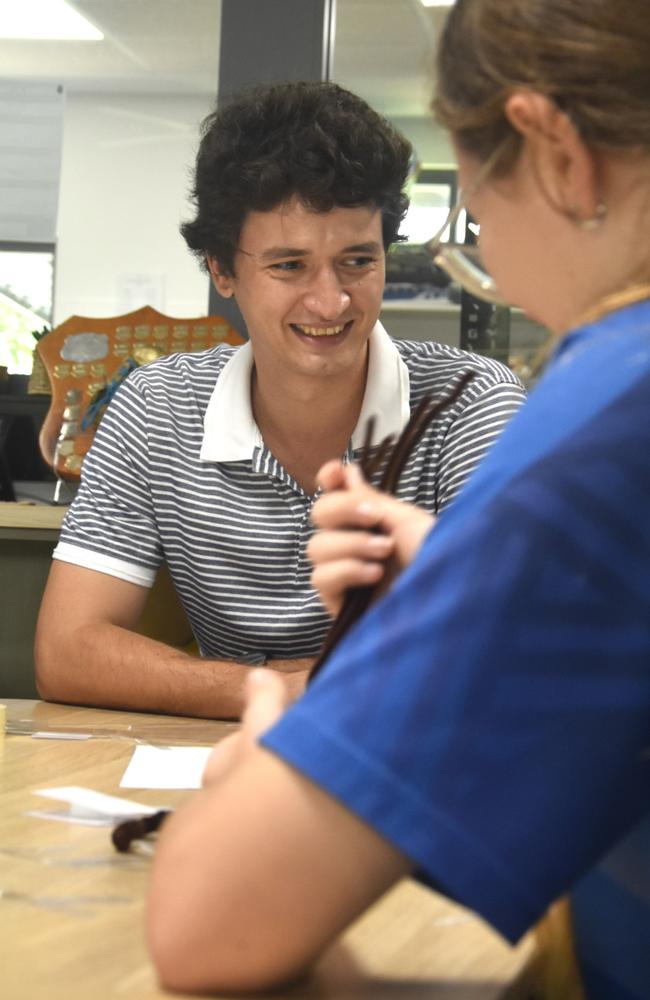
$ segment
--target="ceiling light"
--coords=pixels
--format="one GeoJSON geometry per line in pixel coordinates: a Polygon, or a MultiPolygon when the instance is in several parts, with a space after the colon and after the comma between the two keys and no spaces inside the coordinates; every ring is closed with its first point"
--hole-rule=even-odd
{"type": "Polygon", "coordinates": [[[453,6],[456,0],[420,0],[421,4],[426,7],[434,7],[453,6]]]}
{"type": "Polygon", "coordinates": [[[64,0],[0,0],[0,38],[11,39],[56,40],[102,40],[104,35],[64,0]]]}

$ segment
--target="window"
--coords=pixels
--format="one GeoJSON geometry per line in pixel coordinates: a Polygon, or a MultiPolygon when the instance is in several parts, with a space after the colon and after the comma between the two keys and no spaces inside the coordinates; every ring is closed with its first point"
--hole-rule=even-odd
{"type": "Polygon", "coordinates": [[[54,261],[54,246],[45,244],[0,243],[0,366],[6,366],[10,374],[30,374],[32,367],[32,356],[36,341],[33,334],[52,324],[54,261]]]}
{"type": "MultiPolygon", "coordinates": [[[[456,202],[458,186],[456,170],[423,165],[419,170],[410,191],[410,206],[400,231],[407,236],[407,243],[420,244],[427,242],[443,225],[451,208],[456,202]]],[[[464,213],[456,223],[455,230],[442,236],[445,242],[450,239],[455,242],[461,242],[464,238],[464,213]]]]}

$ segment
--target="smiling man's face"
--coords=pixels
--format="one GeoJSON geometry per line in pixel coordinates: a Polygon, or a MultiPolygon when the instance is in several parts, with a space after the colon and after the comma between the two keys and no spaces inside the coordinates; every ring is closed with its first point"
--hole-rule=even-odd
{"type": "Polygon", "coordinates": [[[365,365],[368,337],[379,316],[385,279],[385,265],[380,211],[374,207],[336,208],[324,213],[313,212],[295,199],[270,211],[249,213],[242,228],[233,276],[221,275],[214,261],[209,262],[215,285],[221,294],[235,296],[247,325],[257,367],[281,377],[283,373],[327,378],[365,365]]]}

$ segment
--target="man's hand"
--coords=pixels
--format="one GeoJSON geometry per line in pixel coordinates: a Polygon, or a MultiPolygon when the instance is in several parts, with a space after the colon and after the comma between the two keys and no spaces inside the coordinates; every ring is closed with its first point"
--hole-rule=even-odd
{"type": "Polygon", "coordinates": [[[208,787],[218,782],[254,750],[259,736],[272,726],[284,712],[291,700],[283,675],[268,669],[256,668],[247,674],[245,692],[245,706],[242,716],[242,724],[237,732],[225,738],[215,745],[207,761],[202,780],[203,786],[208,787]]]}
{"type": "Polygon", "coordinates": [[[312,519],[319,530],[309,543],[308,554],[314,565],[312,581],[328,611],[334,616],[339,613],[346,590],[352,587],[373,586],[382,581],[387,585],[414,557],[435,522],[432,516],[419,508],[402,502],[369,486],[356,466],[333,461],[326,464],[319,472],[318,480],[325,493],[314,505],[312,519]]]}

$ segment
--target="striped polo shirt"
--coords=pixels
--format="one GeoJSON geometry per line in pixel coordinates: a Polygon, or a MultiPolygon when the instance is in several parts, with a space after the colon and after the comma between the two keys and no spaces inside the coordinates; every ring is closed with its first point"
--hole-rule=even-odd
{"type": "MultiPolygon", "coordinates": [[[[330,621],[311,585],[306,547],[313,530],[310,514],[315,497],[307,495],[267,449],[251,412],[250,383],[253,360],[251,344],[238,347],[220,346],[201,353],[170,355],[134,371],[117,392],[102,421],[84,465],[81,485],[66,517],[54,557],[146,587],[151,586],[161,561],[166,562],[203,656],[249,661],[316,656],[330,621]]],[[[351,460],[361,447],[367,418],[376,415],[375,440],[401,430],[424,393],[446,394],[467,369],[477,374],[461,395],[426,432],[404,470],[397,495],[436,513],[450,502],[523,399],[523,389],[513,373],[495,361],[431,342],[393,341],[378,323],[370,335],[368,375],[361,413],[346,455],[351,460]]]]}

